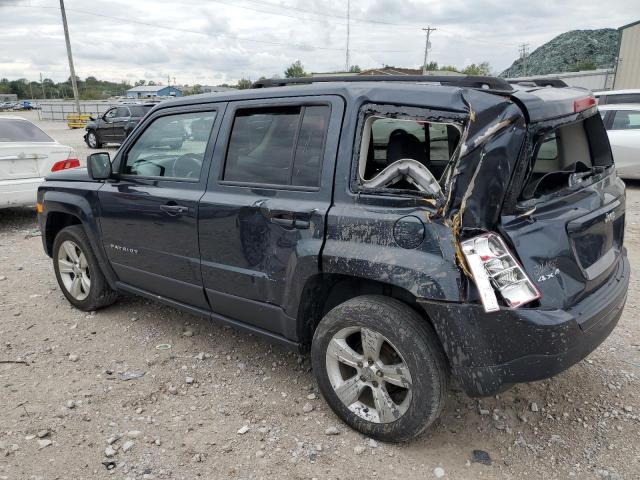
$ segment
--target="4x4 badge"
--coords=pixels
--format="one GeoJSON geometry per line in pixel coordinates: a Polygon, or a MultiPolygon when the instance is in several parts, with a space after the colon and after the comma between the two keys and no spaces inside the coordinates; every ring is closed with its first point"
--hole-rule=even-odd
{"type": "Polygon", "coordinates": [[[607,213],[606,213],[604,221],[606,222],[604,223],[609,223],[613,222],[616,218],[616,213],[615,211],[611,211],[607,213]]]}

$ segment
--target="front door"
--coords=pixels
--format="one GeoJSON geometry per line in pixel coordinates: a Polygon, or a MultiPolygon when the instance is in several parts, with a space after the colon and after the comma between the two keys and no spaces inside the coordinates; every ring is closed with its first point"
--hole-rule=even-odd
{"type": "Polygon", "coordinates": [[[102,118],[103,122],[100,126],[99,133],[100,140],[103,142],[110,142],[114,141],[114,121],[116,117],[117,113],[117,108],[113,108],[104,113],[102,118]]]}
{"type": "Polygon", "coordinates": [[[203,309],[209,309],[202,287],[198,241],[198,203],[205,190],[211,155],[222,111],[222,105],[193,106],[190,110],[161,109],[147,119],[137,135],[124,145],[113,163],[119,174],[118,180],[108,182],[99,190],[100,221],[104,246],[110,261],[120,281],[137,288],[182,303],[203,309]],[[179,146],[167,144],[165,137],[173,127],[181,135],[195,123],[202,125],[210,135],[186,138],[179,146]]]}
{"type": "Polygon", "coordinates": [[[130,120],[131,115],[129,109],[124,106],[120,106],[122,107],[117,107],[115,116],[112,121],[112,130],[113,140],[120,143],[124,141],[125,137],[125,128],[127,124],[130,120]]]}
{"type": "Polygon", "coordinates": [[[248,101],[231,103],[224,120],[207,191],[200,202],[200,240],[204,286],[213,310],[217,313],[295,339],[295,312],[286,311],[291,299],[298,298],[306,280],[319,272],[319,258],[325,235],[325,216],[330,206],[336,155],[344,106],[341,98],[332,96],[321,96],[292,101],[280,99],[248,101]]]}

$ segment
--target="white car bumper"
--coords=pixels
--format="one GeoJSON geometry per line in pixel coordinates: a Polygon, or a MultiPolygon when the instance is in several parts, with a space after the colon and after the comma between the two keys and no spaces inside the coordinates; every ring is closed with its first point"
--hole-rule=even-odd
{"type": "Polygon", "coordinates": [[[27,179],[22,179],[4,180],[0,181],[0,208],[4,208],[22,206],[35,205],[37,198],[37,190],[39,186],[44,180],[43,178],[29,178],[27,179]]]}

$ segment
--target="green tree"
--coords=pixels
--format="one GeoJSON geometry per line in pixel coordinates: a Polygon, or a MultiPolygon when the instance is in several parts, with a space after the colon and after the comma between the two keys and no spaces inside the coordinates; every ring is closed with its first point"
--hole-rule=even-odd
{"type": "Polygon", "coordinates": [[[434,61],[430,61],[426,66],[426,70],[429,71],[434,71],[439,70],[438,63],[434,61]]]}
{"type": "Polygon", "coordinates": [[[352,73],[361,73],[362,71],[361,67],[358,65],[353,65],[349,68],[349,72],[352,73]]]}
{"type": "Polygon", "coordinates": [[[568,70],[574,72],[588,70],[593,70],[597,69],[597,65],[595,63],[588,61],[578,61],[572,66],[568,68],[568,70]]]}
{"type": "Polygon", "coordinates": [[[491,74],[491,67],[489,63],[485,61],[477,65],[475,63],[467,66],[461,72],[467,75],[479,75],[486,76],[491,74]]]}
{"type": "Polygon", "coordinates": [[[450,65],[444,65],[440,67],[439,70],[444,71],[460,72],[456,66],[450,65]]]}
{"type": "Polygon", "coordinates": [[[252,87],[252,83],[251,80],[242,78],[244,79],[240,79],[237,84],[237,88],[241,90],[244,89],[249,89],[252,87]]]}
{"type": "Polygon", "coordinates": [[[156,86],[156,82],[152,81],[150,81],[146,84],[149,86],[156,86]]]}
{"type": "Polygon", "coordinates": [[[147,82],[143,79],[136,81],[134,85],[137,86],[144,86],[146,83],[147,82]]]}
{"type": "Polygon", "coordinates": [[[291,64],[284,72],[285,78],[297,78],[310,76],[305,71],[303,66],[300,60],[297,60],[291,64]]]}

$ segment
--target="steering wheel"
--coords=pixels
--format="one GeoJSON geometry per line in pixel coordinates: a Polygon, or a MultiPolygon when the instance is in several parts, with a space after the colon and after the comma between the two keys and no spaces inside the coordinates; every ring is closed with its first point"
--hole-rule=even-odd
{"type": "Polygon", "coordinates": [[[200,155],[193,153],[187,153],[175,159],[173,165],[173,176],[180,178],[197,178],[199,177],[202,165],[202,160],[200,155]]]}

